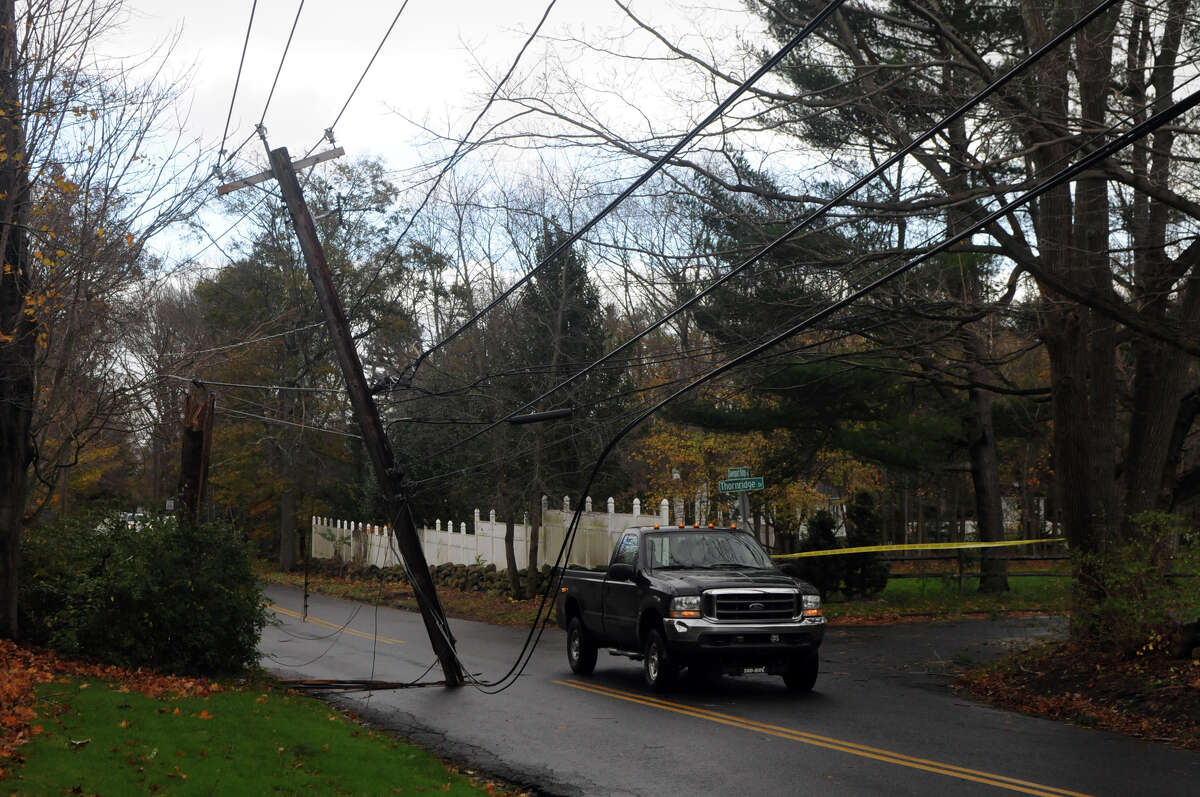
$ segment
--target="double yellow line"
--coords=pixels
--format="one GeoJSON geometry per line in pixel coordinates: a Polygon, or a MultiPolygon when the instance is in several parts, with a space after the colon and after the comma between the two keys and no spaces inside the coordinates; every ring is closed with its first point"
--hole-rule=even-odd
{"type": "Polygon", "coordinates": [[[603,696],[784,739],[847,753],[857,756],[1027,794],[1045,797],[1089,797],[1076,792],[917,757],[748,719],[639,694],[626,692],[595,684],[576,681],[555,680],[554,683],[603,696]]]}
{"type": "Polygon", "coordinates": [[[371,634],[353,629],[346,626],[342,626],[311,616],[304,617],[299,613],[285,608],[276,604],[272,604],[268,607],[271,611],[320,626],[338,631],[365,639],[376,640],[381,643],[395,645],[404,644],[403,640],[371,634]]]}

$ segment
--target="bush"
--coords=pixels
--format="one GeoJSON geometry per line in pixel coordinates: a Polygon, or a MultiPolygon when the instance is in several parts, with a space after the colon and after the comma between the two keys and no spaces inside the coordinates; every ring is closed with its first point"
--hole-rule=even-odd
{"type": "Polygon", "coordinates": [[[53,523],[27,531],[21,540],[24,568],[19,603],[23,628],[32,641],[68,655],[84,656],[126,667],[145,667],[178,674],[209,675],[236,672],[257,662],[256,645],[266,618],[247,545],[231,527],[221,524],[180,525],[172,516],[147,517],[131,524],[114,515],[106,519],[89,516],[53,523]]]}
{"type": "MultiPolygon", "coordinates": [[[[874,553],[833,555],[790,560],[780,568],[788,574],[806,581],[818,589],[823,599],[839,589],[845,598],[870,597],[882,592],[886,586],[889,574],[889,566],[874,553]]],[[[846,548],[877,544],[879,540],[878,519],[873,499],[866,493],[858,493],[847,510],[848,532],[846,548]]],[[[834,550],[844,547],[835,535],[835,520],[829,512],[819,509],[807,523],[808,532],[799,552],[834,550]]]]}
{"type": "MultiPolygon", "coordinates": [[[[818,590],[823,600],[827,599],[829,594],[838,588],[842,578],[844,557],[834,555],[791,560],[781,568],[787,574],[808,582],[818,590]]],[[[824,510],[818,510],[807,523],[808,533],[798,552],[836,549],[841,547],[835,533],[835,521],[832,515],[824,510]]]]}
{"type": "MultiPolygon", "coordinates": [[[[883,591],[886,586],[889,575],[889,566],[875,553],[862,553],[843,556],[842,572],[843,592],[846,598],[871,597],[883,591]]],[[[847,547],[862,547],[880,544],[880,524],[874,499],[868,492],[861,491],[855,494],[846,511],[847,529],[847,547]]]]}
{"type": "Polygon", "coordinates": [[[1177,516],[1159,512],[1147,512],[1133,517],[1129,537],[1111,544],[1101,553],[1074,554],[1074,570],[1079,576],[1071,621],[1072,633],[1077,640],[1096,648],[1132,655],[1167,647],[1165,640],[1172,636],[1180,621],[1193,619],[1200,606],[1194,578],[1169,579],[1166,575],[1171,571],[1193,575],[1200,574],[1200,546],[1193,543],[1181,532],[1183,521],[1177,516]]]}

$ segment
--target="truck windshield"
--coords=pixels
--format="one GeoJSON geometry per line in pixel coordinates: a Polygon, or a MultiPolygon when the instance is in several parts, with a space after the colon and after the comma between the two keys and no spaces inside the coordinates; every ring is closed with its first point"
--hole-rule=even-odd
{"type": "Polygon", "coordinates": [[[651,569],[713,569],[723,567],[765,569],[774,567],[770,558],[758,543],[747,534],[740,532],[723,532],[683,530],[647,534],[647,560],[651,569]]]}

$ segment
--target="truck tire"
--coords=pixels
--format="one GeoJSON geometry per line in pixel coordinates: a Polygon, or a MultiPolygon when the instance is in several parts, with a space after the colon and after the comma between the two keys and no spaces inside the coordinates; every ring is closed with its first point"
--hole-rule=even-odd
{"type": "Polygon", "coordinates": [[[576,616],[569,623],[567,633],[567,656],[569,665],[574,673],[584,676],[590,675],[594,670],[597,660],[598,648],[584,627],[580,618],[576,616]]]}
{"type": "Polygon", "coordinates": [[[797,692],[808,692],[812,690],[818,677],[819,667],[819,657],[817,651],[804,654],[800,654],[793,658],[783,676],[784,681],[789,690],[797,692]]]}
{"type": "Polygon", "coordinates": [[[674,684],[678,671],[678,665],[674,662],[669,653],[661,632],[657,629],[651,629],[647,635],[643,651],[644,679],[647,686],[651,691],[659,692],[666,691],[674,684]]]}

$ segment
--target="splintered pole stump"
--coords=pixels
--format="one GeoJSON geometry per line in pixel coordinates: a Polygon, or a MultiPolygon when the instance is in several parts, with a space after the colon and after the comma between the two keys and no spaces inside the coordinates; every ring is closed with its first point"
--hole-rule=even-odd
{"type": "Polygon", "coordinates": [[[403,494],[402,473],[396,465],[391,447],[366,384],[362,367],[311,216],[308,210],[287,149],[270,150],[271,167],[287,206],[307,264],[308,272],[323,310],[367,451],[370,457],[397,543],[412,580],[415,593],[432,646],[441,664],[447,686],[460,686],[464,680],[453,649],[453,640],[403,494]]]}
{"type": "Polygon", "coordinates": [[[181,513],[186,521],[194,523],[198,520],[200,509],[205,497],[211,450],[215,399],[203,386],[195,386],[186,398],[181,446],[181,467],[178,493],[181,503],[181,513]]]}

